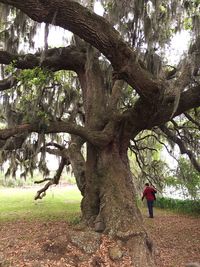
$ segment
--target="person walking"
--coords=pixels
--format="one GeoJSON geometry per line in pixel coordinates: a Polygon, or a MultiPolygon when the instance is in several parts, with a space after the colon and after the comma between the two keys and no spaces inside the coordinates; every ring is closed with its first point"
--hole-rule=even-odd
{"type": "Polygon", "coordinates": [[[149,214],[149,218],[153,218],[154,217],[153,214],[153,204],[156,199],[156,196],[155,195],[157,192],[156,188],[153,186],[151,185],[150,187],[149,183],[146,183],[145,186],[145,188],[143,192],[142,200],[142,202],[145,197],[147,201],[147,205],[149,214]]]}

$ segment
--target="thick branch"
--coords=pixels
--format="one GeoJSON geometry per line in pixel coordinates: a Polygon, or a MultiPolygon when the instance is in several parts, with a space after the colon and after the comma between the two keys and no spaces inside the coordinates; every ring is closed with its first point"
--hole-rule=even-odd
{"type": "MultiPolygon", "coordinates": [[[[165,105],[161,110],[157,110],[151,105],[149,105],[140,99],[139,99],[132,108],[127,109],[121,116],[121,120],[127,121],[124,125],[126,128],[126,132],[130,133],[130,138],[132,138],[140,131],[144,129],[152,129],[153,127],[161,125],[165,123],[170,119],[169,115],[169,111],[165,105]]],[[[180,97],[179,105],[173,117],[179,116],[181,114],[193,108],[200,106],[200,86],[196,86],[182,93],[180,97]]]]}
{"type": "Polygon", "coordinates": [[[162,86],[160,82],[153,80],[150,74],[140,67],[140,65],[136,60],[136,54],[122,39],[117,31],[103,18],[90,11],[76,2],[68,0],[63,1],[53,0],[48,1],[30,0],[25,1],[13,0],[1,0],[0,2],[12,5],[21,10],[34,20],[40,22],[52,23],[63,28],[71,31],[95,47],[105,55],[111,62],[116,73],[128,82],[132,87],[136,89],[139,94],[148,98],[149,98],[149,101],[153,101],[152,96],[157,96],[162,88],[162,86]]]}
{"type": "Polygon", "coordinates": [[[12,76],[8,78],[0,81],[0,91],[3,91],[9,89],[16,84],[17,80],[15,77],[12,76]]]}
{"type": "Polygon", "coordinates": [[[13,136],[23,133],[31,133],[33,132],[49,134],[50,133],[59,133],[64,132],[77,135],[83,138],[89,142],[97,146],[103,146],[109,143],[113,137],[113,128],[108,126],[104,131],[100,131],[90,130],[86,128],[72,123],[58,121],[60,122],[51,122],[47,125],[42,125],[44,126],[39,125],[39,121],[38,123],[30,124],[24,124],[16,126],[16,127],[5,129],[0,130],[0,140],[5,140],[13,136]]]}
{"type": "Polygon", "coordinates": [[[44,148],[46,152],[48,152],[50,154],[57,156],[62,156],[62,152],[58,149],[52,149],[47,147],[45,148],[44,148]]]}
{"type": "Polygon", "coordinates": [[[0,63],[3,64],[7,65],[13,62],[14,62],[14,66],[19,69],[32,69],[38,66],[46,67],[54,71],[61,70],[69,70],[78,71],[78,70],[83,68],[85,61],[85,53],[81,51],[74,46],[69,46],[67,47],[55,48],[46,50],[44,58],[41,65],[40,59],[41,61],[41,54],[42,53],[38,52],[34,54],[18,55],[11,54],[5,51],[0,51],[0,63]]]}
{"type": "Polygon", "coordinates": [[[190,89],[182,93],[180,97],[179,105],[176,112],[175,111],[174,117],[179,115],[193,108],[199,107],[200,105],[200,85],[193,87],[190,89]]]}
{"type": "Polygon", "coordinates": [[[0,149],[6,150],[9,151],[15,150],[21,148],[27,137],[27,134],[19,134],[21,135],[14,136],[5,141],[6,140],[0,140],[0,149]]]}
{"type": "MultiPolygon", "coordinates": [[[[63,155],[62,151],[65,150],[65,146],[59,144],[54,142],[48,142],[50,143],[46,143],[45,146],[41,147],[40,150],[41,152],[44,151],[49,153],[50,154],[58,156],[63,157],[63,155]],[[49,148],[49,146],[52,146],[56,148],[52,149],[54,148],[49,148]]],[[[66,160],[68,160],[67,158],[66,160]]]]}
{"type": "Polygon", "coordinates": [[[122,80],[116,80],[114,83],[114,84],[112,88],[112,92],[110,98],[108,102],[108,110],[112,112],[115,111],[120,98],[122,93],[122,89],[124,84],[124,81],[122,80]]]}
{"type": "Polygon", "coordinates": [[[165,126],[161,126],[160,129],[166,134],[169,139],[178,145],[180,150],[181,154],[187,154],[191,161],[191,162],[196,170],[200,172],[200,165],[196,159],[194,154],[193,154],[191,150],[187,149],[187,148],[182,140],[179,138],[171,131],[165,126]]]}

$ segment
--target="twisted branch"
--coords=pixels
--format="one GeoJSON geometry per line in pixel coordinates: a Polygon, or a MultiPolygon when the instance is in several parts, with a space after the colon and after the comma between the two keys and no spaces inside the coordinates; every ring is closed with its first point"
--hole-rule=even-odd
{"type": "Polygon", "coordinates": [[[63,170],[66,164],[66,163],[65,159],[62,159],[60,163],[59,167],[55,175],[52,179],[50,178],[46,178],[40,181],[38,181],[34,182],[38,184],[41,183],[45,181],[49,181],[49,182],[45,184],[45,186],[38,191],[37,192],[37,193],[34,199],[36,200],[38,199],[42,199],[46,194],[47,189],[51,186],[55,184],[56,185],[58,184],[63,170]]]}

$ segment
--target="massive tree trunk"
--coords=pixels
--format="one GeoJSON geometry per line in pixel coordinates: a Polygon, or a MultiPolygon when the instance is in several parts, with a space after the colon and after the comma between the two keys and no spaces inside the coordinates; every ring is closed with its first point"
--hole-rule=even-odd
{"type": "Polygon", "coordinates": [[[126,153],[121,153],[119,144],[114,142],[107,147],[101,150],[95,148],[89,145],[88,150],[88,154],[86,168],[86,185],[81,207],[84,220],[97,231],[101,231],[121,240],[124,248],[128,249],[132,262],[131,266],[140,267],[155,266],[153,261],[151,241],[149,239],[143,227],[142,217],[136,202],[136,195],[134,186],[129,167],[129,165],[126,153]]]}
{"type": "MultiPolygon", "coordinates": [[[[130,124],[122,120],[115,120],[115,114],[113,111],[118,103],[122,88],[123,88],[123,83],[119,81],[114,83],[112,90],[112,94],[110,98],[106,97],[106,93],[103,76],[97,59],[95,50],[89,47],[87,53],[87,61],[85,69],[79,73],[79,77],[83,92],[83,100],[85,112],[85,126],[92,130],[103,131],[107,125],[114,125],[111,140],[106,146],[105,142],[102,146],[95,146],[94,143],[87,142],[87,151],[85,169],[85,183],[83,195],[83,199],[81,205],[83,221],[94,230],[108,234],[119,240],[123,243],[123,247],[129,249],[129,254],[132,259],[132,266],[139,267],[155,266],[153,260],[151,243],[143,226],[142,217],[136,203],[136,195],[128,161],[127,152],[130,139],[133,134],[132,128],[130,132],[130,124]]],[[[133,126],[135,135],[138,131],[138,125],[137,123],[133,126]]]]}

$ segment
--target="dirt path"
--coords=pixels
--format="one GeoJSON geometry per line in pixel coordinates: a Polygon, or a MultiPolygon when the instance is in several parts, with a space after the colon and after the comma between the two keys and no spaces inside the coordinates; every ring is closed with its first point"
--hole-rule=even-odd
{"type": "Polygon", "coordinates": [[[155,219],[146,218],[144,217],[146,227],[150,233],[152,238],[156,245],[156,259],[159,267],[184,267],[187,263],[192,262],[200,262],[200,217],[193,217],[174,213],[161,210],[155,210],[155,219]]]}
{"type": "MultiPolygon", "coordinates": [[[[90,262],[87,261],[87,256],[68,240],[69,231],[71,231],[71,227],[65,222],[34,222],[20,221],[16,223],[10,222],[0,223],[0,267],[10,266],[15,267],[55,267],[53,266],[68,267],[93,267],[97,266],[102,267],[113,267],[117,266],[124,267],[130,267],[126,261],[122,264],[112,261],[108,258],[106,246],[110,245],[109,240],[104,239],[104,244],[100,246],[100,251],[90,257],[90,262]]],[[[196,218],[188,216],[179,215],[169,212],[155,210],[155,219],[149,219],[144,216],[145,225],[156,245],[155,250],[158,267],[184,267],[187,262],[200,262],[200,217],[196,218]]]]}

